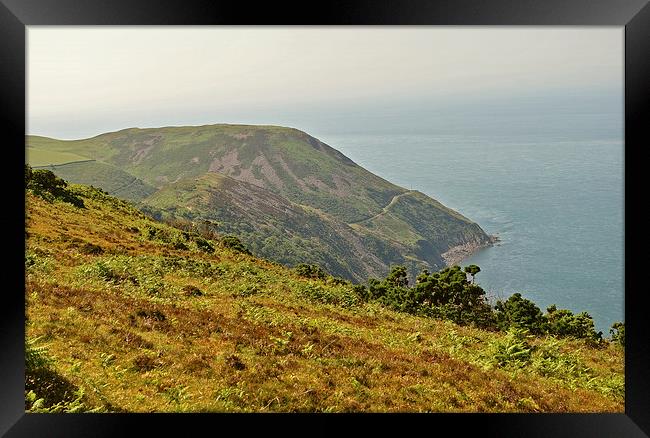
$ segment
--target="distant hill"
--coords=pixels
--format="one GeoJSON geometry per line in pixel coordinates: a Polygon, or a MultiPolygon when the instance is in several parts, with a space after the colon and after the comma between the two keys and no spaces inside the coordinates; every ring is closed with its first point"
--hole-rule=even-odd
{"type": "Polygon", "coordinates": [[[491,238],[475,223],[424,194],[397,186],[364,169],[335,149],[297,129],[273,126],[227,125],[208,125],[143,129],[131,128],[81,140],[65,141],[36,136],[27,136],[27,158],[29,163],[42,163],[51,157],[61,159],[48,168],[68,181],[93,185],[119,197],[140,202],[143,209],[159,217],[178,216],[197,221],[208,220],[216,223],[217,231],[235,234],[257,255],[291,265],[303,262],[319,264],[330,273],[360,282],[368,277],[385,275],[393,264],[408,266],[412,279],[423,267],[435,270],[458,260],[449,257],[458,246],[474,250],[491,244],[491,238]],[[74,157],[74,162],[64,163],[65,157],[74,157]]]}

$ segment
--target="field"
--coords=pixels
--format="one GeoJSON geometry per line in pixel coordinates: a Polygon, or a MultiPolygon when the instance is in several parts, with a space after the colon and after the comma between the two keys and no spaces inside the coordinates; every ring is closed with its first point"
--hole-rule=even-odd
{"type": "Polygon", "coordinates": [[[90,159],[75,153],[28,147],[26,150],[26,162],[33,167],[47,166],[54,165],[58,165],[72,162],[85,161],[90,159]]]}
{"type": "Polygon", "coordinates": [[[349,283],[303,278],[295,271],[232,249],[220,237],[191,232],[153,221],[127,203],[85,186],[71,185],[72,192],[84,201],[83,209],[62,201],[49,201],[27,194],[26,304],[27,344],[45,358],[42,364],[27,373],[26,388],[46,406],[77,400],[86,409],[119,412],[624,412],[623,349],[609,341],[595,347],[585,341],[487,331],[446,321],[396,312],[358,297],[349,283]]]}

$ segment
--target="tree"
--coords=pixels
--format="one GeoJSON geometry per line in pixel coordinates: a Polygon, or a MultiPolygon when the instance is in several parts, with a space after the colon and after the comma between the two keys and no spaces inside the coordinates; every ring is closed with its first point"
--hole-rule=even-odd
{"type": "Polygon", "coordinates": [[[472,283],[473,283],[475,275],[479,273],[481,270],[479,266],[473,264],[468,266],[467,265],[464,269],[464,273],[465,272],[470,275],[471,275],[472,279],[472,283]]]}
{"type": "Polygon", "coordinates": [[[324,279],[327,277],[327,273],[321,268],[318,265],[301,263],[294,268],[297,274],[301,276],[306,278],[319,279],[324,279]]]}
{"type": "Polygon", "coordinates": [[[622,322],[615,322],[612,326],[610,330],[611,338],[612,342],[620,343],[621,347],[625,345],[625,324],[622,322]]]}
{"type": "Polygon", "coordinates": [[[521,293],[515,293],[505,301],[498,300],[495,306],[497,324],[501,330],[507,330],[511,327],[523,328],[527,329],[532,333],[542,333],[544,330],[544,318],[540,309],[531,301],[522,297],[521,293]]]}
{"type": "Polygon", "coordinates": [[[70,203],[80,208],[84,208],[84,204],[83,200],[71,191],[67,189],[67,182],[57,176],[51,171],[43,169],[32,170],[30,166],[26,166],[25,177],[26,189],[31,191],[34,194],[50,202],[57,200],[70,203]]]}
{"type": "Polygon", "coordinates": [[[569,309],[559,309],[554,305],[547,308],[546,321],[546,328],[548,333],[560,336],[568,336],[578,338],[589,339],[599,341],[602,339],[602,332],[595,333],[593,318],[586,312],[581,312],[575,315],[569,309]]]}
{"type": "Polygon", "coordinates": [[[395,287],[407,287],[408,285],[407,270],[405,266],[393,266],[388,276],[386,277],[385,282],[387,285],[395,287]]]}

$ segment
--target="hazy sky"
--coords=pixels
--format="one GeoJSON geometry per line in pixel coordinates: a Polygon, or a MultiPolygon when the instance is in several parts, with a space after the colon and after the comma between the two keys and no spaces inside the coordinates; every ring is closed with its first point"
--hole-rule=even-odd
{"type": "Polygon", "coordinates": [[[220,122],[286,124],[291,122],[317,126],[317,120],[335,120],[336,113],[354,122],[355,114],[379,112],[392,108],[476,105],[538,98],[552,103],[554,95],[569,101],[597,99],[603,95],[622,101],[623,85],[623,27],[197,27],[75,27],[29,26],[27,31],[28,103],[28,133],[64,138],[79,138],[128,127],[207,124],[220,122]]]}

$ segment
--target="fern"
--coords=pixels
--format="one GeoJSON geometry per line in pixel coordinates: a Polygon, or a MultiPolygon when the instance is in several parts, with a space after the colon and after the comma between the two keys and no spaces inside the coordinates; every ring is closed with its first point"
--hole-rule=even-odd
{"type": "Polygon", "coordinates": [[[42,337],[39,337],[31,339],[27,339],[25,345],[25,362],[26,370],[29,371],[46,367],[52,364],[53,360],[49,354],[47,345],[43,345],[37,346],[36,343],[39,342],[42,337]]]}
{"type": "Polygon", "coordinates": [[[80,388],[75,394],[74,400],[67,402],[60,402],[50,406],[45,406],[45,400],[42,398],[38,398],[36,394],[31,390],[25,395],[25,404],[29,407],[25,410],[29,413],[94,413],[105,412],[105,408],[101,407],[91,408],[85,405],[83,401],[82,401],[84,394],[83,388],[80,388]]]}

